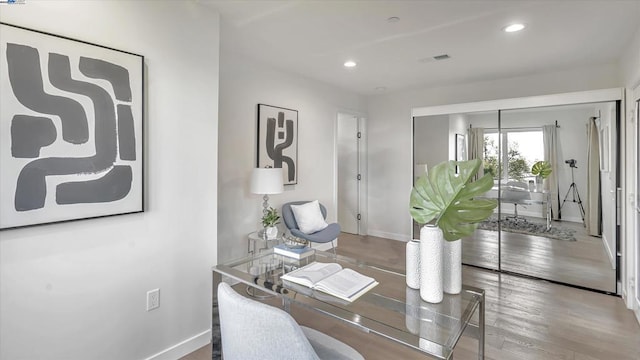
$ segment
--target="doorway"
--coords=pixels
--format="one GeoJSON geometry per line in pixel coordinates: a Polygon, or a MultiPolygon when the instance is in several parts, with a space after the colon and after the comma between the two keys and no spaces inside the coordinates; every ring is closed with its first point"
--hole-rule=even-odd
{"type": "Polygon", "coordinates": [[[365,183],[364,174],[364,118],[357,115],[346,113],[338,113],[336,131],[337,161],[337,218],[343,232],[354,234],[363,234],[364,210],[363,204],[365,183]]]}

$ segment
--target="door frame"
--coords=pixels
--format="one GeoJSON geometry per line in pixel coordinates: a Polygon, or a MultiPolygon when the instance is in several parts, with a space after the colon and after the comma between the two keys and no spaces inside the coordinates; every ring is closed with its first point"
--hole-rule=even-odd
{"type": "Polygon", "coordinates": [[[628,275],[627,286],[624,286],[627,297],[627,306],[634,311],[637,320],[640,322],[640,164],[637,164],[640,160],[640,120],[640,84],[637,84],[635,88],[631,91],[630,97],[627,97],[629,103],[626,107],[634,114],[629,114],[630,120],[626,122],[631,128],[627,135],[630,140],[626,147],[628,158],[631,162],[629,169],[630,174],[627,178],[630,182],[628,185],[628,191],[630,203],[628,207],[630,214],[626,219],[628,226],[626,247],[629,253],[626,257],[628,263],[626,267],[628,275]]]}
{"type": "Polygon", "coordinates": [[[338,217],[338,127],[339,115],[344,115],[355,116],[358,120],[358,129],[361,135],[358,144],[358,156],[359,170],[361,177],[359,184],[358,205],[361,216],[358,226],[358,235],[367,235],[368,221],[367,194],[368,174],[367,157],[367,139],[366,116],[364,113],[351,110],[338,109],[335,115],[334,126],[334,165],[333,192],[334,212],[338,217]]]}

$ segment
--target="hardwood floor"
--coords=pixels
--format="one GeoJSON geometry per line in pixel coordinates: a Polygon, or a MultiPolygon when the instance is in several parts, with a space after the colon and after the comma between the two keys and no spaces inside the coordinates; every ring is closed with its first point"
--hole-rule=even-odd
{"type": "MultiPolygon", "coordinates": [[[[612,293],[616,293],[616,273],[611,264],[601,238],[589,236],[581,223],[562,221],[554,221],[552,226],[568,228],[574,230],[576,241],[567,241],[504,231],[501,232],[502,269],[508,271],[612,293]]],[[[498,269],[498,231],[477,229],[472,237],[463,239],[463,263],[494,269],[498,269]]],[[[532,222],[545,223],[542,219],[527,218],[532,222]]]]}
{"type": "MultiPolygon", "coordinates": [[[[631,311],[626,309],[620,298],[536,280],[512,276],[465,266],[463,270],[463,283],[485,289],[487,305],[486,312],[486,358],[494,360],[550,359],[583,360],[603,359],[640,360],[640,326],[631,311]]],[[[423,359],[422,355],[385,339],[310,313],[295,307],[292,313],[299,323],[319,329],[355,347],[367,360],[386,359],[423,359]]],[[[376,237],[341,234],[337,253],[393,268],[404,273],[405,261],[405,243],[376,237]]],[[[456,349],[455,359],[476,359],[477,341],[463,336],[456,349]]],[[[209,345],[183,358],[184,360],[210,359],[211,349],[209,345]]]]}

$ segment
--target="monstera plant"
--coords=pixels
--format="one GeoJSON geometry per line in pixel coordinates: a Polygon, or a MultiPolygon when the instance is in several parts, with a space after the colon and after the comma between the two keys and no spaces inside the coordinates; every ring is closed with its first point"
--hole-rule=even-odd
{"type": "Polygon", "coordinates": [[[548,177],[551,173],[552,169],[550,165],[547,161],[539,161],[535,163],[534,164],[531,169],[531,174],[535,176],[539,176],[544,179],[548,177]]]}
{"type": "Polygon", "coordinates": [[[540,188],[538,190],[542,190],[543,183],[546,178],[552,173],[552,168],[548,161],[538,161],[534,163],[531,169],[531,174],[536,176],[536,182],[540,188]]]}
{"type": "Polygon", "coordinates": [[[551,165],[546,161],[536,161],[538,162],[534,163],[531,169],[531,174],[542,179],[545,179],[551,174],[552,170],[551,165]]]}
{"type": "MultiPolygon", "coordinates": [[[[489,173],[476,181],[470,181],[478,171],[481,164],[479,159],[465,161],[450,161],[441,163],[435,166],[425,175],[417,180],[410,197],[410,212],[416,223],[427,224],[420,230],[419,253],[419,270],[420,296],[425,301],[435,303],[442,301],[443,293],[456,294],[461,293],[462,279],[461,238],[471,235],[476,229],[478,223],[488,218],[497,206],[497,200],[479,198],[493,187],[493,178],[489,173]]],[[[408,242],[407,247],[407,257],[411,252],[408,242]]],[[[407,268],[407,274],[415,270],[407,268]]]]}
{"type": "Polygon", "coordinates": [[[492,188],[493,184],[493,179],[489,173],[473,183],[472,178],[478,171],[481,163],[479,159],[464,161],[453,161],[443,162],[433,167],[428,173],[417,180],[412,192],[410,200],[410,212],[414,220],[422,225],[432,222],[436,226],[441,229],[445,240],[452,241],[471,235],[475,230],[478,223],[487,219],[493,212],[497,205],[497,201],[493,199],[476,199],[492,188]]]}

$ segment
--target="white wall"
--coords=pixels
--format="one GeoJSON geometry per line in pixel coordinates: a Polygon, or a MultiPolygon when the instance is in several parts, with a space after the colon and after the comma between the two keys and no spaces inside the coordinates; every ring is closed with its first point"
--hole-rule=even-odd
{"type": "Polygon", "coordinates": [[[369,176],[369,234],[403,240],[410,240],[411,220],[408,210],[408,201],[412,185],[411,180],[411,108],[418,107],[548,94],[617,87],[621,86],[618,68],[615,64],[610,64],[535,75],[477,83],[437,88],[411,90],[385,95],[368,97],[369,129],[369,158],[368,162],[369,176]]]}
{"type": "Polygon", "coordinates": [[[146,68],[145,147],[145,183],[146,213],[135,214],[2,231],[0,237],[0,356],[2,360],[32,359],[144,359],[176,346],[155,358],[176,358],[209,341],[211,310],[211,266],[216,264],[217,99],[218,95],[219,22],[218,15],[197,4],[189,2],[59,1],[30,1],[23,5],[1,5],[0,20],[6,22],[144,55],[146,68]],[[160,308],[146,313],[146,291],[161,288],[160,308]]]}
{"type": "MultiPolygon", "coordinates": [[[[414,121],[414,147],[415,165],[421,165],[426,164],[429,169],[441,162],[449,159],[449,124],[447,115],[436,115],[438,116],[416,117],[414,121]]],[[[422,172],[416,173],[416,177],[423,175],[422,172]]]]}
{"type": "MultiPolygon", "coordinates": [[[[218,180],[219,200],[218,259],[222,261],[247,255],[247,234],[258,229],[262,206],[262,196],[249,193],[249,174],[256,165],[256,105],[261,103],[298,110],[298,185],[285,186],[285,193],[270,196],[270,205],[276,208],[289,201],[317,199],[328,208],[328,221],[337,221],[337,205],[335,200],[336,184],[336,144],[335,140],[337,115],[339,111],[350,113],[365,113],[364,98],[353,93],[290,73],[286,73],[232,52],[226,44],[223,36],[221,43],[219,150],[219,176],[218,180]]],[[[226,25],[222,18],[222,35],[226,25]]]]}

